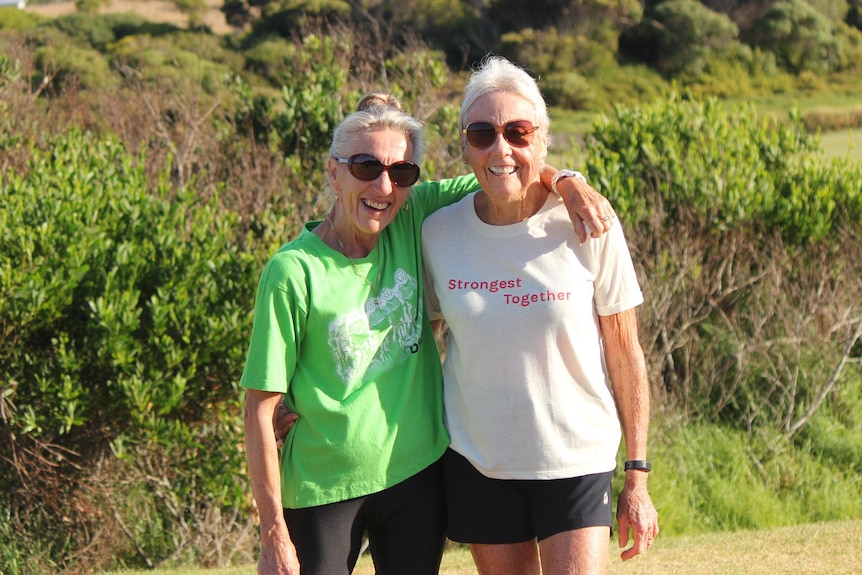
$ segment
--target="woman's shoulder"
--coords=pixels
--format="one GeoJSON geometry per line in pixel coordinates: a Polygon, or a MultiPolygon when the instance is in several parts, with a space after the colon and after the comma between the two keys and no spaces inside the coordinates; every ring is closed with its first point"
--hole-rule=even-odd
{"type": "Polygon", "coordinates": [[[319,249],[322,244],[318,237],[305,227],[300,235],[282,245],[270,258],[265,265],[264,274],[268,276],[271,281],[282,283],[300,276],[306,275],[320,259],[319,249]]]}

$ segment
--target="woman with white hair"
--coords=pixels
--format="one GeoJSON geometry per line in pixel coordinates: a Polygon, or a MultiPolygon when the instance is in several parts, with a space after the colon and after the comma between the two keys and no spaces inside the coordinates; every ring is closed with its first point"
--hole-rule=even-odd
{"type": "Polygon", "coordinates": [[[647,489],[648,460],[649,389],[634,308],[644,301],[621,227],[616,225],[600,238],[583,244],[574,241],[565,205],[542,185],[540,175],[547,155],[549,119],[539,87],[527,73],[504,58],[488,58],[469,80],[461,110],[462,152],[482,188],[457,203],[440,209],[424,221],[422,238],[432,319],[442,315],[448,323],[444,369],[444,419],[452,441],[443,459],[449,538],[470,544],[480,575],[539,575],[548,575],[606,573],[611,525],[611,482],[622,430],[626,448],[626,480],[617,505],[621,548],[626,546],[631,528],[635,544],[621,553],[624,560],[646,551],[659,531],[656,512],[647,489]]]}

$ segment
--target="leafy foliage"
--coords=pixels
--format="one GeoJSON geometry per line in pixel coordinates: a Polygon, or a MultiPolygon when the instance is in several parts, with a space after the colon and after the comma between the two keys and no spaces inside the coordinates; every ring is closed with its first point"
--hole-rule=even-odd
{"type": "Polygon", "coordinates": [[[857,296],[862,288],[860,227],[862,223],[862,166],[841,160],[821,161],[816,140],[806,134],[796,113],[787,124],[774,124],[744,109],[727,111],[714,101],[671,101],[643,108],[621,108],[598,123],[588,143],[588,171],[624,215],[649,308],[641,318],[652,377],[663,396],[690,416],[743,428],[779,429],[791,437],[803,428],[835,390],[860,378],[850,365],[857,361],[862,333],[862,311],[857,296]]]}
{"type": "Polygon", "coordinates": [[[830,21],[803,0],[782,0],[774,5],[764,16],[753,32],[755,44],[776,54],[780,63],[792,72],[798,73],[806,70],[820,73],[836,69],[840,56],[838,43],[832,34],[830,21]]]}
{"type": "Polygon", "coordinates": [[[846,216],[850,222],[857,222],[859,194],[851,189],[860,176],[858,167],[840,162],[818,162],[819,142],[805,131],[797,114],[787,123],[773,125],[769,119],[758,119],[751,109],[743,108],[732,113],[724,110],[717,100],[672,102],[639,108],[618,108],[613,118],[607,116],[597,124],[588,144],[592,173],[633,222],[655,221],[656,225],[696,217],[715,231],[752,226],[759,230],[780,229],[785,241],[795,244],[818,241],[826,237],[834,224],[846,216]],[[849,187],[844,184],[845,178],[853,182],[849,187]]]}
{"type": "MultiPolygon", "coordinates": [[[[140,159],[129,156],[117,141],[99,140],[74,131],[54,138],[49,154],[35,150],[26,177],[6,172],[0,190],[0,291],[0,376],[4,406],[0,432],[6,438],[0,456],[16,465],[4,468],[0,482],[14,484],[14,475],[30,467],[31,489],[93,473],[93,463],[105,455],[109,440],[117,456],[145,465],[154,445],[173,453],[169,479],[179,504],[193,491],[196,495],[179,509],[209,501],[221,505],[241,505],[246,490],[240,480],[243,457],[237,446],[225,449],[225,437],[235,436],[240,426],[237,388],[250,320],[248,312],[259,262],[235,246],[235,220],[211,202],[204,203],[181,191],[172,193],[164,180],[155,194],[149,192],[140,159]],[[63,444],[64,448],[43,453],[28,446],[63,444]]],[[[93,520],[61,508],[74,522],[93,520]]],[[[21,493],[10,500],[13,509],[28,499],[21,493]]]]}
{"type": "Polygon", "coordinates": [[[695,76],[701,73],[710,61],[726,58],[737,41],[739,29],[727,16],[713,11],[695,0],[665,0],[646,11],[644,19],[638,26],[626,32],[626,37],[621,40],[621,46],[627,55],[653,66],[666,77],[695,76]]]}

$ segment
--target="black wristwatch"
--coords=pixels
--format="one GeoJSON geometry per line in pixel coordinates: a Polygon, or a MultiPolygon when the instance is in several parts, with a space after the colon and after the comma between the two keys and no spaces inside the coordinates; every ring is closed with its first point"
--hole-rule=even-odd
{"type": "Polygon", "coordinates": [[[627,471],[632,470],[636,470],[648,472],[651,471],[652,467],[651,463],[647,460],[629,460],[624,463],[624,470],[627,471]]]}

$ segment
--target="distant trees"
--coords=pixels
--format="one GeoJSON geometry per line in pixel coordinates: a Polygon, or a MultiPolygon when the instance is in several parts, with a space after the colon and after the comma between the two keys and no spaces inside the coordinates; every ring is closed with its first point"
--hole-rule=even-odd
{"type": "Polygon", "coordinates": [[[644,14],[644,18],[638,25],[624,33],[620,43],[627,56],[639,59],[654,67],[666,77],[693,76],[701,72],[709,61],[726,58],[740,35],[737,26],[725,15],[712,11],[696,0],[667,0],[652,7],[644,14]]]}
{"type": "Polygon", "coordinates": [[[752,31],[752,41],[758,46],[775,54],[780,64],[789,71],[796,73],[807,71],[818,73],[825,73],[838,67],[840,46],[832,31],[832,24],[829,19],[803,0],[781,0],[768,10],[752,31]]]}

